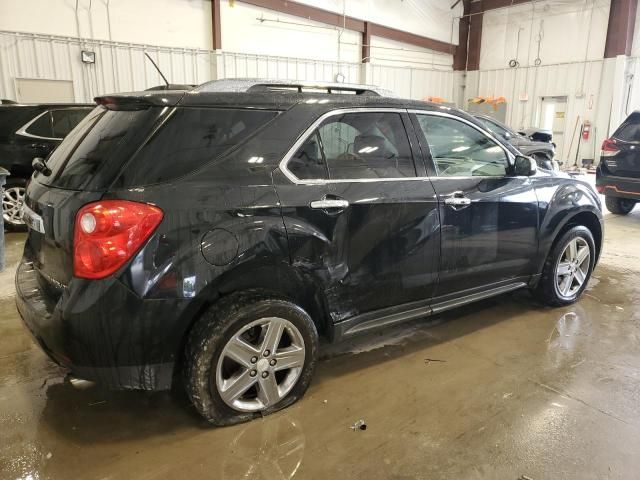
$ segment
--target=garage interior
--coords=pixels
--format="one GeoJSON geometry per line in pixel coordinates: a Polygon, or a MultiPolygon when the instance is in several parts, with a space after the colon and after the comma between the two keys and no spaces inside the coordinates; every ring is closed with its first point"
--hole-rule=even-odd
{"type": "MultiPolygon", "coordinates": [[[[23,325],[15,305],[14,275],[24,247],[26,232],[5,231],[5,268],[0,274],[0,479],[144,478],[281,479],[305,478],[638,479],[640,434],[640,206],[627,215],[612,214],[603,207],[605,229],[602,255],[584,294],[576,304],[552,309],[535,302],[525,289],[331,345],[322,345],[316,374],[304,398],[287,409],[251,422],[223,428],[211,428],[190,409],[188,399],[179,388],[166,392],[110,391],[98,385],[82,390],[70,385],[64,369],[51,362],[23,325]]],[[[377,85],[402,98],[428,101],[492,117],[517,132],[534,129],[552,132],[558,169],[593,184],[601,146],[633,111],[640,109],[640,24],[637,0],[181,0],[0,0],[0,99],[21,103],[92,103],[94,97],[113,92],[140,91],[165,84],[194,85],[217,79],[258,78],[377,85]]]]}

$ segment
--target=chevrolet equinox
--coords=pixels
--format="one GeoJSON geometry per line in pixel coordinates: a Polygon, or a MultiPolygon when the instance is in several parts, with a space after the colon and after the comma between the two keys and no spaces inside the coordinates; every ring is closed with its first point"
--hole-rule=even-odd
{"type": "Polygon", "coordinates": [[[317,362],[319,336],[334,341],[518,289],[528,287],[539,300],[554,307],[570,304],[581,296],[598,259],[603,237],[601,206],[596,193],[587,183],[551,172],[537,171],[535,162],[492,133],[470,115],[454,108],[391,97],[371,86],[230,80],[207,83],[190,91],[155,91],[97,97],[95,108],[37,168],[27,189],[23,218],[30,230],[16,276],[17,306],[27,328],[47,354],[76,377],[119,389],[162,390],[182,381],[196,410],[211,423],[225,426],[281,410],[301,398],[310,383],[317,362]]]}

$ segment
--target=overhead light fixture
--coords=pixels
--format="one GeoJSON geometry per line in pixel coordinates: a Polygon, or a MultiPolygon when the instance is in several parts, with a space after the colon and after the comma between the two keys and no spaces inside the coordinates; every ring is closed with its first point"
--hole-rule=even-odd
{"type": "Polygon", "coordinates": [[[81,53],[81,61],[86,64],[94,64],[96,59],[96,57],[95,52],[82,50],[81,53]]]}

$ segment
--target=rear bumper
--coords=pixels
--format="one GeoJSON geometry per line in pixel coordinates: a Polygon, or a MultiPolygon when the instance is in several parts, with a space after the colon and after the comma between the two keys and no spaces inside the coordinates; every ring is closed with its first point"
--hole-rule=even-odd
{"type": "Polygon", "coordinates": [[[596,172],[596,187],[598,192],[608,196],[631,199],[640,201],[640,178],[621,177],[610,175],[603,171],[602,167],[600,165],[596,172]]]}
{"type": "Polygon", "coordinates": [[[66,368],[76,377],[96,382],[113,389],[129,389],[162,390],[170,388],[179,341],[173,331],[180,307],[174,301],[141,299],[116,280],[83,282],[73,288],[64,288],[62,295],[57,299],[48,293],[38,273],[29,262],[22,261],[16,272],[16,305],[25,325],[41,347],[53,361],[66,368]]]}

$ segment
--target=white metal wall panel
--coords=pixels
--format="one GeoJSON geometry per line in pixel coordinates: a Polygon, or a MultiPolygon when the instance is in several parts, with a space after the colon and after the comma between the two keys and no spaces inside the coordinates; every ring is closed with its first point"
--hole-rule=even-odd
{"type": "Polygon", "coordinates": [[[371,64],[371,79],[369,83],[391,90],[401,97],[405,98],[420,99],[431,96],[440,97],[448,101],[455,102],[454,79],[454,72],[449,70],[439,70],[399,67],[371,64]]]}
{"type": "Polygon", "coordinates": [[[612,99],[614,58],[605,60],[547,65],[537,67],[473,71],[466,74],[465,103],[477,96],[489,97],[504,96],[507,101],[507,110],[506,123],[517,129],[533,126],[538,124],[542,96],[566,96],[568,101],[565,137],[566,160],[573,164],[577,152],[579,127],[587,119],[594,127],[589,141],[580,143],[580,158],[590,158],[597,157],[597,150],[601,142],[608,134],[608,123],[612,99]],[[574,140],[572,148],[568,151],[572,136],[574,140]],[[573,132],[578,120],[578,132],[573,132]]]}
{"type": "Polygon", "coordinates": [[[0,97],[16,99],[14,78],[39,78],[73,81],[76,102],[89,101],[95,96],[106,93],[141,90],[164,83],[144,54],[146,50],[173,84],[197,84],[217,78],[276,78],[300,80],[334,81],[338,72],[350,83],[372,83],[391,90],[402,97],[418,99],[436,95],[455,102],[454,75],[450,69],[413,68],[371,63],[369,80],[362,77],[362,64],[356,63],[256,55],[250,54],[127,44],[103,41],[89,41],[72,38],[10,32],[0,32],[0,97]],[[82,49],[96,51],[96,63],[91,66],[80,62],[80,53],[82,49]]]}
{"type": "Polygon", "coordinates": [[[257,77],[302,80],[334,81],[338,73],[344,75],[347,82],[360,83],[360,63],[353,63],[252,55],[248,54],[116,43],[103,41],[88,41],[71,38],[9,32],[0,32],[0,98],[16,99],[14,78],[35,78],[73,81],[75,100],[79,102],[88,101],[100,94],[141,90],[163,84],[162,80],[144,54],[145,50],[154,60],[172,84],[199,84],[216,78],[253,78],[257,77]],[[91,66],[80,62],[80,50],[91,50],[96,52],[96,63],[91,66]]]}

